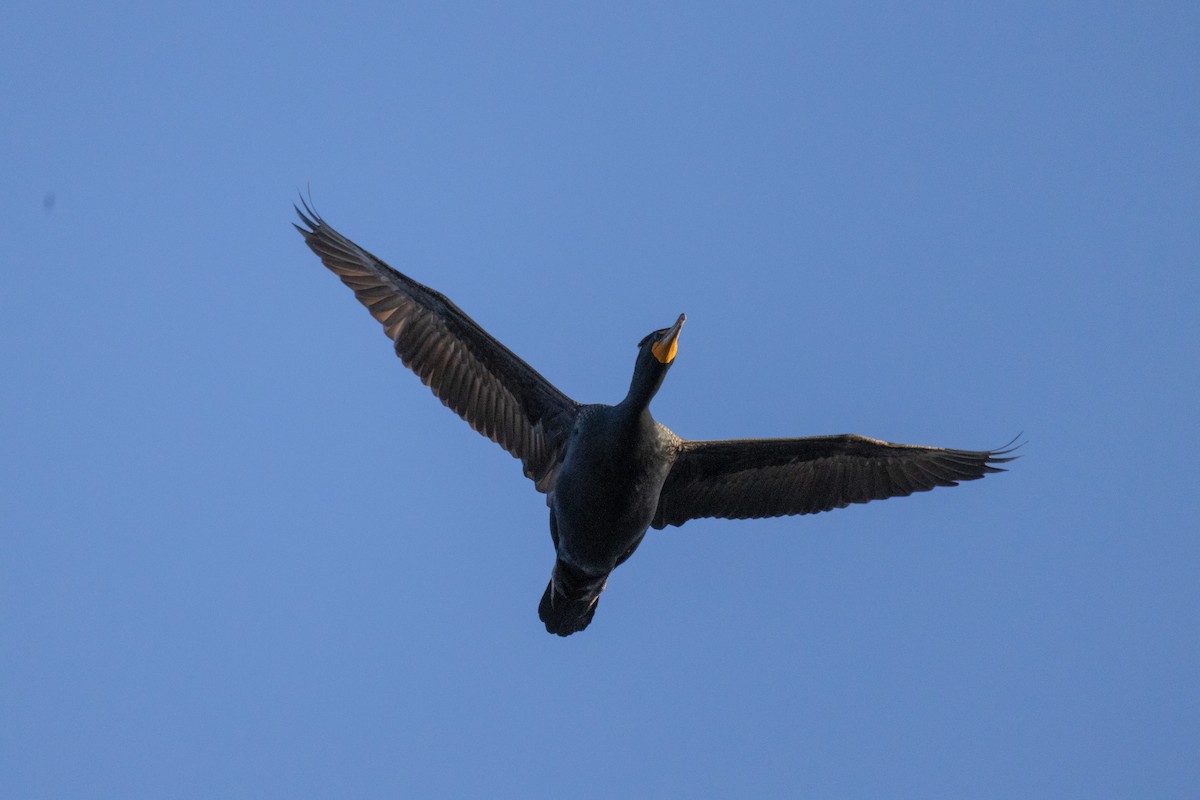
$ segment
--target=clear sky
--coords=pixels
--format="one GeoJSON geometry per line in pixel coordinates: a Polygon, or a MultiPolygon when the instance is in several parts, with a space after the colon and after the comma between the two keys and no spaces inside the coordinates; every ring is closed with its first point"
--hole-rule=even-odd
{"type": "Polygon", "coordinates": [[[1200,390],[1200,12],[1195,2],[933,4],[248,4],[18,4],[0,26],[0,237],[0,784],[10,798],[601,797],[1184,798],[1200,785],[1200,568],[1197,395],[1200,390]],[[442,291],[576,400],[609,403],[625,394],[638,339],[688,313],[678,360],[652,409],[686,438],[860,433],[901,442],[989,449],[1023,431],[1027,444],[1010,472],[956,488],[803,518],[698,522],[654,533],[611,580],[592,628],[565,641],[545,634],[535,612],[553,560],[545,506],[514,460],[452,415],[395,359],[379,328],[293,232],[291,204],[307,186],[327,220],[379,256],[442,291]]]}

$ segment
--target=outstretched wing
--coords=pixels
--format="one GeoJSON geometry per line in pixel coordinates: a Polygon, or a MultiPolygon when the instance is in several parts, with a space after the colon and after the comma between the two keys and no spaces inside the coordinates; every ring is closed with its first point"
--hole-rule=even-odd
{"type": "Polygon", "coordinates": [[[472,320],[444,295],[403,275],[332,228],[305,203],[303,211],[296,209],[305,226],[295,226],[322,262],[344,282],[383,327],[403,363],[417,374],[439,399],[481,433],[521,460],[526,474],[542,492],[551,490],[562,448],[568,438],[579,406],[472,320]]]}
{"type": "Polygon", "coordinates": [[[983,477],[987,473],[1005,471],[994,465],[1013,460],[1011,447],[990,451],[974,451],[896,444],[851,434],[802,438],[711,441],[684,441],[664,485],[653,524],[655,528],[682,524],[689,519],[707,517],[739,519],[815,513],[879,499],[901,496],[983,477]]]}

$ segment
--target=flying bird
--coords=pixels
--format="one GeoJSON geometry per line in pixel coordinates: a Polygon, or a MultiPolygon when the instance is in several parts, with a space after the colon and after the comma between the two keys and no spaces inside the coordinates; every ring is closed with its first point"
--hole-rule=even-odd
{"type": "Polygon", "coordinates": [[[324,265],[338,276],[383,327],[398,356],[442,402],[477,430],[520,460],[525,474],[546,497],[555,562],[537,611],[548,632],[564,637],[588,627],[611,572],[633,554],[647,531],[706,517],[741,519],[815,513],[978,479],[1014,458],[1012,447],[977,451],[897,444],[852,434],[791,438],[694,441],[682,439],[652,417],[649,407],[676,358],[684,316],[640,339],[628,394],[617,405],[581,404],[566,395],[481,327],[442,294],[402,274],[335,230],[307,205],[296,210],[303,224],[295,226],[324,265]]]}

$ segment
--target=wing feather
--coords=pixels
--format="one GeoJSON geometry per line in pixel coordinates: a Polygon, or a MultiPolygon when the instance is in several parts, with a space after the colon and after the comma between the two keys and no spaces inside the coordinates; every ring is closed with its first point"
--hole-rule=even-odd
{"type": "Polygon", "coordinates": [[[663,487],[653,526],[681,525],[690,518],[712,517],[741,519],[817,513],[869,501],[913,494],[984,477],[988,473],[1005,471],[998,465],[1012,460],[1013,444],[996,450],[975,451],[897,444],[851,434],[802,438],[711,441],[681,441],[676,459],[663,487]]]}
{"type": "Polygon", "coordinates": [[[333,229],[305,203],[303,210],[296,208],[303,224],[295,226],[320,260],[350,288],[391,340],[398,356],[440,400],[478,431],[521,460],[526,475],[544,492],[550,491],[560,456],[580,407],[466,315],[444,295],[405,276],[333,229]]]}

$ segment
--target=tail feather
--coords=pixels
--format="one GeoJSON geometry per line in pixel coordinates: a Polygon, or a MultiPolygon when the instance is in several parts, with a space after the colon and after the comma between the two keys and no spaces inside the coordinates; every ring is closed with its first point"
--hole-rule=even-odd
{"type": "Polygon", "coordinates": [[[544,622],[548,632],[564,637],[584,629],[590,624],[595,613],[599,598],[605,587],[608,575],[592,576],[558,559],[555,565],[549,582],[539,605],[539,617],[544,622]]]}

